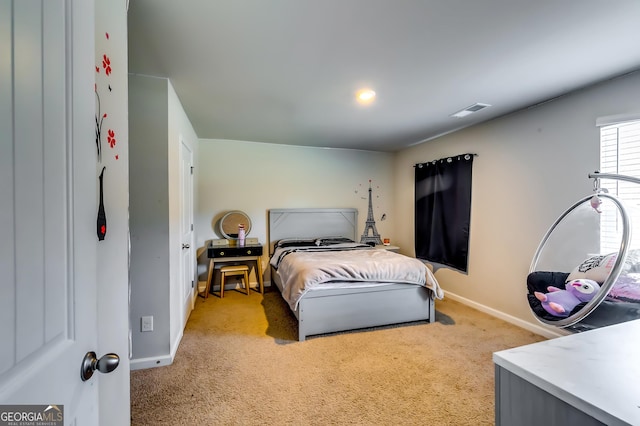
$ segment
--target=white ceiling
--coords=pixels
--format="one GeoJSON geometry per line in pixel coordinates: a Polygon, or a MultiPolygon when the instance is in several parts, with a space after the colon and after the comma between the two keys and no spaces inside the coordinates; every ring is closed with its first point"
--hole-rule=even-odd
{"type": "Polygon", "coordinates": [[[225,139],[326,147],[337,147],[382,151],[393,151],[533,105],[594,83],[640,69],[640,0],[198,0],[129,0],[129,72],[170,78],[199,138],[225,139]],[[365,85],[377,91],[376,103],[365,107],[355,103],[354,92],[365,85]],[[460,120],[449,115],[479,101],[493,106],[460,120]]]}

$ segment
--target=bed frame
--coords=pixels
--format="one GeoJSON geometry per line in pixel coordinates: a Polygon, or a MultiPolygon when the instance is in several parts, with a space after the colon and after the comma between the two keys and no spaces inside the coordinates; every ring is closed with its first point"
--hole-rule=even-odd
{"type": "MultiPolygon", "coordinates": [[[[435,318],[435,308],[431,290],[422,286],[405,284],[390,284],[388,285],[366,288],[314,290],[307,293],[300,299],[297,310],[293,312],[298,321],[298,341],[304,341],[307,336],[379,326],[418,321],[434,322],[435,318]]],[[[269,209],[269,255],[273,255],[274,243],[283,238],[305,238],[339,236],[350,238],[357,242],[357,209],[269,209]]],[[[271,267],[271,279],[282,293],[281,281],[276,271],[271,267]]]]}

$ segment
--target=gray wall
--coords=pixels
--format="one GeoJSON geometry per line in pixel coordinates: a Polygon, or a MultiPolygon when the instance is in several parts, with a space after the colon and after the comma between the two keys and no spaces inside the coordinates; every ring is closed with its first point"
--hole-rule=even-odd
{"type": "Polygon", "coordinates": [[[580,198],[592,192],[592,182],[586,175],[599,168],[599,129],[595,124],[598,117],[640,111],[640,71],[574,93],[540,105],[403,150],[395,158],[395,185],[398,216],[394,233],[405,253],[413,256],[413,164],[465,152],[479,153],[474,162],[473,178],[469,273],[465,274],[446,269],[437,270],[436,277],[449,296],[528,328],[535,328],[538,324],[531,314],[525,297],[526,287],[525,280],[536,249],[547,230],[561,213],[580,198]]]}
{"type": "Polygon", "coordinates": [[[131,290],[130,315],[132,330],[132,359],[146,358],[170,353],[169,237],[168,148],[168,81],[163,79],[129,75],[129,164],[130,186],[131,290]],[[140,317],[150,315],[154,316],[154,332],[140,332],[140,317]]]}
{"type": "MultiPolygon", "coordinates": [[[[241,210],[248,214],[252,221],[252,229],[249,236],[258,238],[264,245],[267,241],[267,211],[272,208],[308,208],[315,207],[338,208],[349,207],[359,209],[359,235],[363,232],[368,210],[368,186],[371,179],[373,191],[373,204],[377,230],[384,237],[394,240],[392,230],[395,213],[393,187],[393,154],[368,151],[331,149],[225,140],[203,140],[199,144],[198,160],[198,203],[195,222],[198,248],[202,252],[206,241],[213,238],[222,238],[216,232],[215,224],[223,214],[230,210],[241,210]],[[383,214],[387,214],[385,221],[379,220],[383,214]]],[[[200,281],[205,279],[206,254],[200,256],[200,281]]],[[[263,268],[268,269],[267,248],[264,249],[263,268]]],[[[267,269],[266,282],[270,279],[267,269]]]]}
{"type": "MultiPolygon", "coordinates": [[[[145,76],[129,75],[130,172],[131,284],[130,314],[132,330],[132,369],[166,365],[172,363],[187,320],[195,302],[196,288],[191,288],[191,279],[184,279],[181,273],[181,216],[181,142],[190,147],[194,155],[194,163],[197,156],[197,137],[169,80],[145,76]],[[153,316],[153,332],[141,331],[141,320],[142,316],[153,316]]],[[[191,269],[191,277],[195,276],[195,264],[185,266],[191,269]]]]}

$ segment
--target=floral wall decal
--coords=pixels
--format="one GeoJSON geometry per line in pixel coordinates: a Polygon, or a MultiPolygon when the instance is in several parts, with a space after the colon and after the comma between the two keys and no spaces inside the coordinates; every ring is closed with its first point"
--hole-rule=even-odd
{"type": "MultiPolygon", "coordinates": [[[[96,130],[95,129],[97,154],[98,162],[102,162],[101,132],[103,121],[107,117],[107,113],[101,114],[101,106],[100,97],[97,88],[97,84],[94,84],[94,88],[96,99],[96,114],[95,118],[96,130]]],[[[99,68],[97,68],[97,69],[99,73],[99,68]]]]}
{"type": "Polygon", "coordinates": [[[116,144],[115,133],[112,129],[109,129],[107,138],[109,146],[112,148],[114,148],[115,144],[116,144]]]}
{"type": "Polygon", "coordinates": [[[108,77],[111,73],[111,68],[110,64],[111,64],[110,60],[105,53],[103,56],[102,65],[105,70],[105,73],[108,77]]]}
{"type": "MultiPolygon", "coordinates": [[[[109,119],[109,115],[107,111],[112,103],[110,97],[114,91],[111,78],[115,65],[112,61],[109,52],[104,52],[98,56],[100,62],[95,66],[96,76],[96,80],[94,84],[94,88],[96,103],[95,126],[95,133],[98,164],[102,166],[98,177],[99,183],[99,193],[100,197],[98,209],[97,222],[97,234],[99,242],[104,240],[107,232],[106,215],[106,211],[104,199],[104,188],[107,183],[105,174],[106,164],[110,161],[116,161],[120,158],[117,149],[117,130],[108,124],[109,119]],[[113,156],[104,156],[104,151],[103,147],[113,150],[113,156]],[[105,135],[102,130],[104,125],[108,126],[105,135]],[[103,144],[103,139],[106,135],[106,144],[103,144]],[[108,91],[100,91],[106,87],[108,91]]],[[[105,38],[108,42],[110,37],[108,32],[105,32],[105,38]]],[[[108,47],[109,43],[104,43],[103,46],[108,47]]]]}
{"type": "Polygon", "coordinates": [[[103,166],[102,171],[99,176],[99,203],[97,219],[97,236],[99,241],[104,240],[106,235],[107,229],[106,215],[104,205],[103,195],[104,191],[103,182],[103,178],[106,167],[103,166]]]}

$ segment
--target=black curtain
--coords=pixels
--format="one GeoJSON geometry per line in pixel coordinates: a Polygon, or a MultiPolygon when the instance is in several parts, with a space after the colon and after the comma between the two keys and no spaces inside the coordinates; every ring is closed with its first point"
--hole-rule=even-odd
{"type": "Polygon", "coordinates": [[[463,272],[468,272],[468,255],[471,200],[472,168],[474,154],[463,154],[426,163],[416,164],[415,169],[415,247],[416,257],[422,259],[452,267],[463,272]]]}

